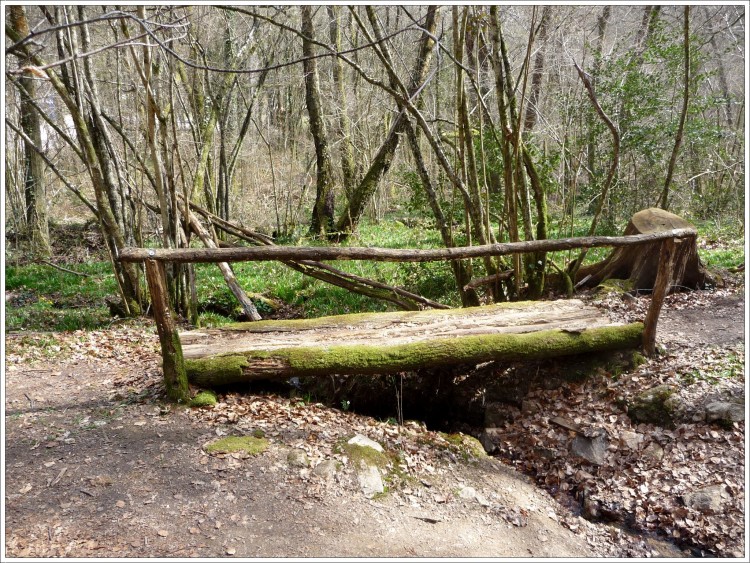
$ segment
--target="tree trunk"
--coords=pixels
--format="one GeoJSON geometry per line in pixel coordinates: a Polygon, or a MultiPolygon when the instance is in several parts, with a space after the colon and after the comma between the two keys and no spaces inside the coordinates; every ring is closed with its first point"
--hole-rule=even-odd
{"type": "MultiPolygon", "coordinates": [[[[47,209],[46,186],[44,178],[44,160],[33,147],[42,147],[40,119],[34,104],[36,93],[36,77],[28,71],[18,80],[20,99],[20,116],[21,128],[31,142],[24,142],[24,194],[26,223],[30,237],[32,254],[38,258],[47,258],[51,255],[47,209]]],[[[24,6],[10,6],[10,23],[20,38],[29,35],[29,28],[24,6]]],[[[28,56],[20,55],[18,64],[22,67],[30,65],[32,62],[28,56]]]]}
{"type": "MultiPolygon", "coordinates": [[[[655,242],[648,245],[616,248],[605,260],[579,269],[576,279],[582,287],[593,287],[608,279],[628,279],[634,291],[651,291],[655,284],[659,263],[661,243],[655,242]]],[[[716,282],[701,262],[697,252],[696,240],[693,236],[675,241],[673,274],[667,289],[667,293],[679,288],[702,289],[708,284],[716,282]]],[[[624,235],[651,234],[677,229],[694,228],[689,222],[678,216],[658,208],[650,208],[637,213],[632,217],[625,230],[624,235]]]]}
{"type": "Polygon", "coordinates": [[[613,324],[599,309],[574,299],[552,302],[516,302],[483,307],[435,311],[356,314],[305,320],[240,323],[210,330],[186,332],[181,335],[188,379],[195,384],[209,386],[261,379],[300,376],[327,376],[333,374],[383,374],[401,371],[498,360],[514,360],[526,358],[542,358],[624,348],[637,348],[641,342],[643,323],[613,324]]]}
{"type": "Polygon", "coordinates": [[[314,141],[317,167],[316,196],[310,227],[310,233],[314,236],[325,236],[332,229],[334,217],[334,187],[333,168],[325,123],[323,119],[317,61],[314,57],[315,53],[312,43],[315,39],[311,5],[301,6],[302,20],[303,46],[303,62],[305,86],[305,97],[309,119],[310,129],[314,141]]]}
{"type": "Polygon", "coordinates": [[[684,8],[684,20],[683,24],[684,34],[684,76],[683,99],[681,114],[673,148],[668,166],[667,172],[663,189],[658,202],[658,206],[665,210],[668,209],[669,193],[676,162],[682,142],[687,115],[690,96],[690,31],[689,26],[690,6],[686,5],[684,8]]]}
{"type": "MultiPolygon", "coordinates": [[[[385,140],[376,154],[363,178],[354,191],[337,224],[338,239],[343,240],[354,231],[367,205],[375,192],[381,180],[392,164],[407,118],[403,105],[398,103],[399,113],[395,119],[385,140]]],[[[402,93],[410,98],[419,96],[419,89],[426,78],[435,45],[433,39],[439,7],[429,6],[424,26],[425,32],[421,39],[419,52],[412,75],[412,79],[407,92],[402,93]]],[[[399,81],[393,72],[389,51],[371,7],[367,7],[368,13],[377,40],[381,41],[380,46],[383,61],[387,68],[392,88],[399,81]]],[[[364,26],[354,12],[352,12],[362,31],[366,32],[364,26]]],[[[368,41],[374,40],[368,35],[368,41]]]]}
{"type": "MultiPolygon", "coordinates": [[[[340,58],[333,58],[333,76],[338,98],[338,106],[337,132],[341,140],[340,156],[344,191],[348,200],[358,181],[358,169],[354,159],[354,145],[352,137],[351,124],[348,113],[348,101],[343,64],[340,58]]],[[[340,11],[340,6],[328,6],[327,11],[329,19],[329,31],[331,43],[337,51],[341,51],[341,32],[339,23],[340,11]]]]}

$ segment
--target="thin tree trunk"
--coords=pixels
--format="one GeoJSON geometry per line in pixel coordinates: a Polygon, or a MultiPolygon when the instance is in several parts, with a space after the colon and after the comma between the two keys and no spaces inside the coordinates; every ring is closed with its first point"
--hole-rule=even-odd
{"type": "MultiPolygon", "coordinates": [[[[604,111],[599,103],[592,83],[589,75],[574,61],[575,67],[587,91],[589,98],[597,113],[604,122],[610,131],[613,139],[612,156],[610,167],[606,179],[599,196],[599,201],[589,229],[589,236],[593,236],[595,232],[600,217],[610,188],[613,182],[619,166],[620,146],[620,135],[618,127],[604,111]]],[[[571,279],[575,279],[576,274],[586,256],[588,249],[584,248],[577,259],[571,264],[569,270],[571,279]]]]}
{"type": "MultiPolygon", "coordinates": [[[[347,86],[345,82],[343,63],[340,58],[333,58],[333,78],[338,97],[338,104],[337,111],[338,117],[337,122],[338,134],[341,140],[340,154],[344,191],[348,200],[358,181],[358,173],[354,158],[354,146],[351,134],[351,123],[348,113],[348,99],[346,91],[347,86]]],[[[330,5],[327,9],[329,20],[329,31],[331,43],[337,51],[341,51],[341,32],[339,24],[340,12],[340,6],[330,5]]]]}
{"type": "Polygon", "coordinates": [[[314,141],[317,167],[316,184],[316,197],[310,225],[310,234],[325,237],[332,228],[334,219],[334,185],[333,168],[325,123],[323,119],[318,70],[313,43],[315,36],[311,5],[301,6],[303,42],[303,63],[305,83],[305,97],[311,133],[314,141]]]}
{"type": "Polygon", "coordinates": [[[682,142],[689,104],[690,92],[690,28],[689,24],[690,10],[690,5],[684,6],[684,23],[683,27],[684,35],[684,81],[682,107],[678,128],[666,175],[664,186],[657,206],[667,211],[668,207],[669,193],[676,162],[682,142]]]}
{"type": "MultiPolygon", "coordinates": [[[[407,118],[403,105],[397,102],[399,113],[392,124],[385,140],[378,150],[362,180],[358,185],[337,224],[338,239],[343,240],[354,231],[367,205],[376,191],[381,180],[391,166],[405,126],[404,122],[407,118]]],[[[422,85],[426,78],[435,44],[433,39],[439,7],[429,6],[423,28],[425,29],[420,42],[420,48],[412,75],[411,85],[402,93],[410,99],[419,95],[422,85]]],[[[378,55],[386,66],[392,83],[399,81],[388,61],[388,48],[372,7],[368,6],[366,10],[376,38],[371,37],[355,12],[351,12],[370,43],[375,39],[380,40],[378,55]]]]}
{"type": "MultiPolygon", "coordinates": [[[[236,277],[229,264],[225,262],[221,262],[217,264],[229,288],[241,305],[246,316],[252,321],[258,321],[262,319],[255,306],[245,293],[237,281],[236,277]]],[[[218,246],[209,233],[201,224],[194,214],[187,210],[191,228],[201,240],[206,248],[217,248],[218,246]]]]}

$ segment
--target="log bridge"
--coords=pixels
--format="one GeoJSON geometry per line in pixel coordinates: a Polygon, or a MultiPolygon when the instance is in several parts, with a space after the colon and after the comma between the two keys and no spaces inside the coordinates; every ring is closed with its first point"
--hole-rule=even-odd
{"type": "Polygon", "coordinates": [[[118,258],[125,262],[144,262],[152,306],[161,346],[165,384],[170,399],[180,402],[189,401],[188,381],[201,386],[212,386],[256,379],[335,374],[382,374],[415,369],[490,361],[550,357],[600,351],[641,347],[648,356],[654,354],[657,319],[674,271],[675,240],[697,236],[694,228],[683,228],[654,233],[614,237],[583,237],[436,249],[389,249],[381,248],[260,246],[256,247],[161,249],[125,248],[118,258]],[[364,260],[410,262],[450,260],[523,253],[597,247],[620,247],[657,243],[661,245],[659,267],[645,321],[628,324],[614,323],[603,310],[576,299],[505,303],[471,308],[353,314],[298,320],[258,321],[228,325],[220,328],[178,332],[166,289],[165,262],[192,263],[277,260],[364,260]]]}

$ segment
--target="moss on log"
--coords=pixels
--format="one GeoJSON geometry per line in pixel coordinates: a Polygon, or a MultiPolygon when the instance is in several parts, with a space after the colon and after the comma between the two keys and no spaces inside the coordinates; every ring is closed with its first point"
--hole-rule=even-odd
{"type": "Polygon", "coordinates": [[[614,325],[578,330],[555,329],[521,333],[478,334],[459,337],[445,337],[422,340],[395,345],[385,344],[379,345],[351,344],[320,346],[311,345],[269,350],[237,350],[225,354],[184,360],[190,382],[203,386],[215,386],[267,378],[285,378],[295,376],[322,376],[332,374],[381,374],[407,370],[498,360],[538,359],[600,351],[640,347],[643,330],[643,323],[633,323],[626,325],[614,325]]]}

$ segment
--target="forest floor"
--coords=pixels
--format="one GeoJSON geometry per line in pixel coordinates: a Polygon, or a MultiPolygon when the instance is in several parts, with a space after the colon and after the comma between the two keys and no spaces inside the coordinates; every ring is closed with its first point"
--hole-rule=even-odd
{"type": "MultiPolygon", "coordinates": [[[[676,385],[685,404],[711,394],[744,396],[744,288],[740,282],[721,290],[670,295],[660,320],[657,341],[663,348],[661,356],[620,375],[598,374],[581,382],[531,388],[526,398],[535,408],[520,409],[497,430],[498,457],[484,456],[462,439],[430,430],[418,421],[401,425],[292,398],[248,393],[223,393],[217,406],[201,408],[174,407],[163,401],[157,339],[152,324],[142,320],[117,323],[107,330],[58,333],[15,333],[6,335],[5,410],[5,555],[9,557],[450,557],[682,557],[692,555],[742,556],[745,551],[745,422],[721,426],[696,419],[667,428],[630,421],[621,404],[638,391],[666,382],[676,385]],[[354,466],[338,446],[356,433],[377,441],[399,461],[386,469],[387,492],[367,498],[354,466]],[[563,415],[578,425],[604,427],[609,436],[608,459],[597,468],[562,452],[575,435],[549,422],[563,415]],[[203,445],[225,435],[264,435],[270,446],[258,455],[207,454],[203,445]],[[697,509],[681,499],[708,484],[718,488],[718,509],[697,509]],[[611,514],[608,522],[583,519],[579,498],[584,489],[599,511],[611,514]],[[341,462],[340,470],[322,476],[314,468],[328,458],[341,462]],[[662,456],[647,458],[646,447],[657,443],[662,456]],[[303,462],[291,455],[293,450],[304,450],[303,462]],[[724,373],[729,365],[739,366],[737,373],[724,373]],[[623,443],[640,443],[630,452],[623,443]]],[[[625,318],[641,315],[648,303],[647,296],[627,301],[613,297],[600,303],[625,318]]]]}

